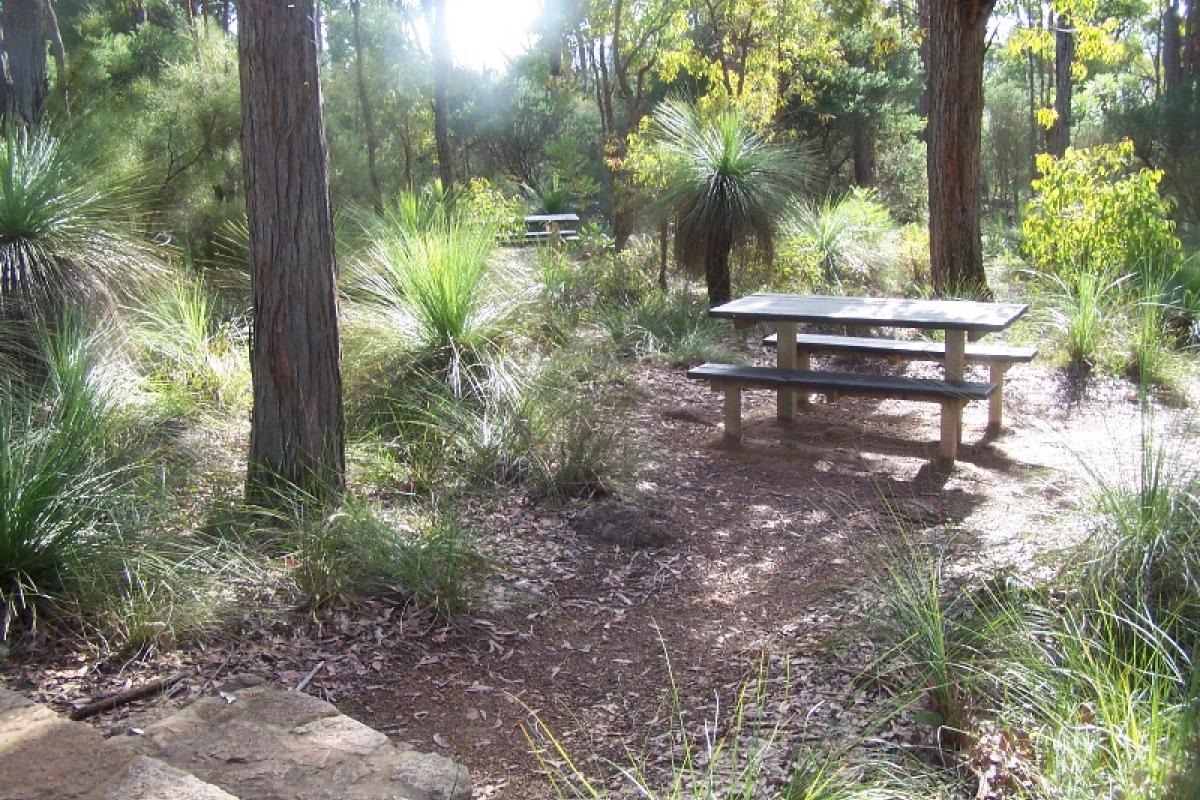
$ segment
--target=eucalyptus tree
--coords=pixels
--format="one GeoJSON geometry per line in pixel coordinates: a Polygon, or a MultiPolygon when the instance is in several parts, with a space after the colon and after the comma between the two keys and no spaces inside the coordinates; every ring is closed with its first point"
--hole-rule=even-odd
{"type": "Polygon", "coordinates": [[[246,492],[248,501],[274,505],[280,500],[279,490],[294,487],[323,500],[334,500],[345,485],[345,439],[332,224],[313,0],[238,0],[239,67],[242,103],[242,148],[250,238],[253,312],[251,355],[253,406],[246,492]]]}
{"type": "Polygon", "coordinates": [[[770,259],[778,227],[786,210],[808,181],[809,161],[800,151],[769,142],[750,127],[742,115],[728,108],[705,114],[697,105],[670,99],[659,106],[654,116],[658,144],[664,161],[665,181],[661,202],[674,213],[676,222],[675,247],[677,261],[688,267],[703,266],[710,303],[714,305],[728,301],[731,296],[730,256],[734,248],[753,242],[770,259]]]}
{"type": "Polygon", "coordinates": [[[934,290],[941,295],[990,295],[983,266],[980,221],[981,151],[984,55],[986,50],[985,33],[995,0],[929,0],[929,59],[928,90],[929,103],[927,171],[929,189],[930,267],[934,290]]]}
{"type": "Polygon", "coordinates": [[[41,124],[50,87],[48,73],[47,44],[49,43],[57,61],[60,86],[65,66],[65,57],[56,14],[49,0],[6,0],[0,7],[0,61],[3,65],[0,75],[0,121],[27,130],[41,124]]]}

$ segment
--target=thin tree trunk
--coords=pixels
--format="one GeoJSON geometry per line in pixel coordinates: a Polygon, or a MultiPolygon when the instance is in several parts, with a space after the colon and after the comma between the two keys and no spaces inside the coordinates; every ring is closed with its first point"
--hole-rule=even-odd
{"type": "Polygon", "coordinates": [[[705,269],[706,285],[710,306],[716,306],[730,301],[732,295],[731,282],[730,258],[732,247],[732,241],[715,233],[716,238],[709,242],[709,248],[705,257],[705,269]]]}
{"type": "Polygon", "coordinates": [[[660,224],[659,237],[659,261],[658,284],[661,291],[665,293],[668,289],[668,280],[669,246],[670,224],[669,220],[665,220],[660,224]]]}
{"type": "Polygon", "coordinates": [[[1184,36],[1182,66],[1185,80],[1194,80],[1200,77],[1200,0],[1189,0],[1184,36]]]}
{"type": "Polygon", "coordinates": [[[365,56],[361,31],[360,10],[360,0],[351,0],[350,7],[353,20],[353,30],[355,54],[356,83],[362,112],[367,143],[368,170],[373,192],[373,204],[378,211],[382,209],[383,188],[377,165],[378,142],[374,120],[373,111],[369,98],[364,66],[365,56]]]}
{"type": "Polygon", "coordinates": [[[453,160],[449,134],[447,95],[452,65],[446,27],[446,0],[424,0],[430,17],[434,86],[433,108],[435,145],[440,179],[444,190],[449,192],[454,182],[453,160]]]}
{"type": "Polygon", "coordinates": [[[46,42],[48,0],[6,0],[0,13],[0,66],[4,70],[0,76],[0,118],[5,126],[14,125],[23,130],[29,130],[39,125],[43,116],[49,87],[46,42]]]}
{"type": "Polygon", "coordinates": [[[224,32],[229,33],[231,29],[232,15],[232,0],[222,0],[221,11],[221,27],[224,32]]]}
{"type": "MultiPolygon", "coordinates": [[[[918,101],[917,113],[920,118],[927,119],[930,108],[929,82],[930,68],[929,32],[930,14],[930,3],[935,0],[917,0],[917,24],[920,34],[918,53],[923,75],[922,88],[918,101]]],[[[920,136],[923,140],[927,138],[927,124],[922,130],[920,136]]]]}
{"type": "Polygon", "coordinates": [[[184,0],[183,5],[186,20],[189,25],[193,25],[195,21],[195,9],[193,0],[184,0]]]}
{"type": "Polygon", "coordinates": [[[46,0],[45,5],[46,15],[46,23],[45,34],[50,43],[51,49],[56,65],[56,88],[62,101],[64,113],[70,114],[70,106],[67,85],[67,66],[65,49],[57,15],[50,0],[46,0]]]}
{"type": "Polygon", "coordinates": [[[280,492],[296,487],[324,501],[334,500],[345,485],[344,428],[334,253],[313,0],[238,0],[238,29],[242,111],[242,146],[252,273],[253,326],[251,353],[253,408],[246,496],[250,503],[278,505],[280,492]]]}
{"type": "Polygon", "coordinates": [[[867,121],[863,120],[855,128],[853,135],[853,158],[855,182],[858,187],[871,187],[875,185],[876,162],[875,138],[867,121]]]}
{"type": "Polygon", "coordinates": [[[927,169],[930,198],[931,275],[935,292],[941,295],[988,296],[989,292],[983,267],[980,230],[981,138],[983,99],[982,83],[986,25],[995,0],[930,0],[930,65],[929,84],[930,104],[927,169]]]}
{"type": "Polygon", "coordinates": [[[1071,111],[1073,88],[1073,80],[1072,65],[1075,59],[1076,42],[1075,34],[1070,21],[1063,15],[1059,15],[1055,36],[1055,104],[1056,118],[1048,138],[1048,152],[1057,157],[1062,157],[1070,143],[1071,111]]]}

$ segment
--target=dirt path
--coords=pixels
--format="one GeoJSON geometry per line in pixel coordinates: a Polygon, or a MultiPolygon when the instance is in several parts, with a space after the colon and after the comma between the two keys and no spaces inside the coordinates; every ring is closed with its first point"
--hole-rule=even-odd
{"type": "MultiPolygon", "coordinates": [[[[774,709],[790,743],[854,727],[876,707],[887,687],[846,688],[876,652],[862,624],[876,605],[885,564],[909,536],[948,547],[958,568],[990,572],[1001,566],[1022,574],[1047,569],[1045,554],[1079,540],[1085,532],[1073,511],[1087,490],[1083,462],[1116,458],[1116,440],[1136,430],[1137,406],[1119,385],[1099,388],[1085,404],[1072,404],[1066,382],[1050,370],[1030,366],[1013,370],[1009,390],[1010,430],[997,440],[980,443],[987,408],[977,403],[967,410],[963,460],[950,478],[930,471],[938,424],[936,406],[851,400],[815,406],[792,426],[775,422],[771,393],[748,394],[745,445],[729,449],[720,441],[720,399],[674,370],[643,368],[634,376],[641,395],[626,423],[642,468],[636,503],[665,527],[672,540],[663,547],[632,549],[587,539],[575,531],[568,516],[531,508],[497,514],[487,525],[506,567],[507,600],[482,609],[444,641],[396,660],[373,688],[352,689],[337,699],[343,708],[403,739],[440,746],[471,767],[482,796],[522,798],[550,796],[519,727],[535,711],[582,765],[593,755],[625,763],[624,750],[666,758],[671,728],[667,653],[683,707],[711,719],[717,704],[729,710],[742,678],[765,660],[777,683],[789,680],[788,700],[774,709]]],[[[882,737],[881,747],[906,740],[913,732],[897,727],[882,737]]]]}
{"type": "MultiPolygon", "coordinates": [[[[937,406],[847,399],[833,406],[818,402],[793,424],[778,424],[769,392],[747,393],[745,445],[730,448],[721,442],[721,398],[671,368],[634,369],[635,402],[623,421],[640,471],[628,498],[668,541],[639,549],[582,535],[572,518],[587,505],[554,511],[516,496],[496,498],[485,513],[486,548],[499,564],[493,587],[477,609],[447,627],[386,601],[318,617],[267,609],[246,611],[240,636],[106,670],[78,655],[4,668],[8,679],[37,687],[38,699],[63,702],[111,684],[178,670],[202,676],[159,705],[173,706],[214,689],[222,673],[252,672],[293,686],[321,660],[324,664],[307,688],[396,739],[452,756],[471,768],[481,798],[539,798],[553,796],[520,728],[537,713],[581,767],[599,776],[613,773],[599,759],[626,763],[626,750],[660,762],[671,756],[671,680],[691,727],[727,719],[745,675],[764,667],[772,693],[759,725],[782,725],[780,757],[795,745],[864,732],[864,721],[893,697],[886,682],[854,681],[879,650],[874,623],[888,560],[903,550],[906,537],[948,550],[954,569],[991,574],[1002,568],[1024,575],[1052,570],[1052,554],[1086,535],[1078,506],[1088,492],[1085,463],[1109,476],[1132,469],[1128,446],[1138,432],[1138,406],[1126,383],[1095,385],[1080,402],[1059,372],[1030,364],[1009,373],[1006,434],[981,442],[987,412],[983,403],[967,407],[962,461],[949,477],[930,470],[938,433],[937,406]]],[[[923,734],[898,723],[882,729],[869,745],[884,750],[918,742],[923,734]]],[[[127,709],[97,722],[109,732],[121,734],[164,709],[127,709]]],[[[914,374],[933,374],[933,366],[913,366],[914,374]]]]}

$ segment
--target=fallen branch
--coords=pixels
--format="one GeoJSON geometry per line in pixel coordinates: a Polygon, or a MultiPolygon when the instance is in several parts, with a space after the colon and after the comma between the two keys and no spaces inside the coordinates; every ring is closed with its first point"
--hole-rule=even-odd
{"type": "Polygon", "coordinates": [[[108,710],[116,708],[158,693],[179,682],[184,677],[181,673],[176,675],[155,679],[119,692],[99,697],[84,705],[71,710],[67,715],[71,720],[78,721],[86,719],[108,710]]]}
{"type": "Polygon", "coordinates": [[[325,661],[321,659],[297,685],[293,691],[302,692],[319,672],[325,667],[325,661]]]}

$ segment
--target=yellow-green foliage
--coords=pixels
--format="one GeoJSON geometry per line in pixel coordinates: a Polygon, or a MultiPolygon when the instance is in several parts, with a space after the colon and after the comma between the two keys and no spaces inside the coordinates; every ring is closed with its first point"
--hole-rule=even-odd
{"type": "Polygon", "coordinates": [[[483,178],[472,178],[459,199],[459,205],[464,218],[473,223],[477,223],[502,234],[514,235],[523,232],[524,212],[520,199],[506,195],[498,188],[483,178]]]}
{"type": "Polygon", "coordinates": [[[1041,270],[1062,275],[1078,272],[1131,274],[1169,267],[1178,257],[1180,245],[1169,217],[1169,203],[1158,192],[1162,171],[1134,168],[1134,145],[1128,140],[1115,144],[1077,150],[1070,147],[1061,159],[1041,154],[1036,162],[1042,177],[1033,181],[1035,195],[1028,205],[1023,225],[1025,252],[1041,270]]]}

